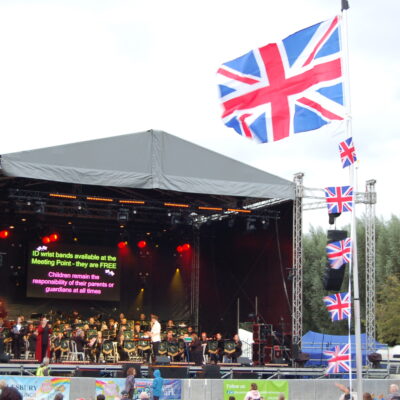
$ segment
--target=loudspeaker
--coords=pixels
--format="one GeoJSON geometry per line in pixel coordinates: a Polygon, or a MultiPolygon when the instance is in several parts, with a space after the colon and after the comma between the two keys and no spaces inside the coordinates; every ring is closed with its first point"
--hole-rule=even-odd
{"type": "Polygon", "coordinates": [[[345,265],[344,265],[339,269],[333,269],[330,267],[326,267],[326,268],[323,279],[323,286],[325,290],[332,291],[340,291],[343,282],[345,270],[345,265]]]}
{"type": "Polygon", "coordinates": [[[149,376],[153,378],[154,377],[153,372],[154,374],[154,370],[159,369],[162,377],[168,379],[188,379],[189,377],[189,368],[187,367],[169,366],[162,366],[158,367],[154,366],[153,367],[149,369],[149,376]]]}
{"type": "Polygon", "coordinates": [[[220,370],[220,366],[218,365],[203,365],[202,370],[203,368],[203,375],[204,379],[220,379],[221,377],[220,370]]]}
{"type": "Polygon", "coordinates": [[[254,380],[259,379],[259,375],[258,374],[253,372],[248,372],[234,371],[233,370],[232,379],[249,379],[254,380]]]}
{"type": "Polygon", "coordinates": [[[129,363],[123,364],[123,366],[122,371],[119,371],[117,375],[121,378],[125,378],[127,375],[127,370],[132,367],[133,368],[136,370],[136,374],[135,377],[138,378],[142,378],[141,369],[141,364],[129,363]]]}
{"type": "MultiPolygon", "coordinates": [[[[334,291],[340,291],[343,282],[345,271],[346,263],[338,269],[332,269],[328,263],[325,269],[323,280],[323,286],[325,290],[334,291]]],[[[327,244],[337,241],[344,240],[347,236],[347,231],[339,230],[328,230],[327,235],[327,244]]]]}
{"type": "Polygon", "coordinates": [[[7,354],[3,353],[1,354],[0,355],[0,363],[8,363],[10,359],[10,356],[7,354]]]}
{"type": "Polygon", "coordinates": [[[237,362],[243,366],[251,366],[252,362],[248,357],[238,357],[237,362]]]}
{"type": "Polygon", "coordinates": [[[101,377],[102,375],[102,371],[98,369],[80,369],[78,368],[75,372],[74,376],[77,377],[101,377]]]}
{"type": "Polygon", "coordinates": [[[160,365],[168,365],[170,364],[170,360],[169,357],[165,356],[156,356],[156,359],[155,364],[160,365]]]}
{"type": "Polygon", "coordinates": [[[336,241],[342,240],[346,238],[348,234],[347,231],[343,230],[328,230],[327,233],[327,239],[328,243],[330,243],[336,241]]]}

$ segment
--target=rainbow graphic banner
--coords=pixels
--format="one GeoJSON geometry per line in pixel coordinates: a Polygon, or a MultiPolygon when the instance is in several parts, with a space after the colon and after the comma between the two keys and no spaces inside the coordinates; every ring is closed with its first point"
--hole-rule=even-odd
{"type": "Polygon", "coordinates": [[[0,379],[6,382],[7,386],[14,387],[19,390],[22,395],[24,400],[52,400],[57,393],[62,393],[65,399],[69,399],[71,378],[57,377],[53,377],[20,376],[2,375],[0,379]]]}
{"type": "MultiPolygon", "coordinates": [[[[117,400],[121,398],[121,393],[125,387],[125,378],[105,378],[96,380],[96,395],[103,394],[106,398],[106,400],[117,400]]],[[[181,395],[182,389],[181,380],[173,379],[164,379],[162,400],[181,400],[181,395]]],[[[151,388],[153,380],[151,379],[141,379],[139,378],[135,380],[136,388],[133,399],[139,399],[140,394],[143,392],[147,392],[149,394],[149,398],[152,398],[152,392],[151,388]]]]}

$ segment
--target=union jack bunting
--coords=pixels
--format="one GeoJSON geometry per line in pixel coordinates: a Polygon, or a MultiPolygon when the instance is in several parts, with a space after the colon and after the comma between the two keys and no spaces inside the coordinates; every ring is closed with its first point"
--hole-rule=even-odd
{"type": "Polygon", "coordinates": [[[338,16],[329,20],[317,24],[297,32],[276,43],[269,44],[223,64],[217,72],[221,101],[223,108],[222,118],[225,124],[241,135],[261,143],[276,141],[297,133],[314,130],[334,121],[344,120],[344,115],[341,60],[342,52],[339,29],[341,21],[338,16]]]}
{"type": "Polygon", "coordinates": [[[323,300],[327,309],[330,314],[332,321],[338,321],[350,318],[351,314],[351,304],[349,291],[344,293],[339,293],[331,295],[325,296],[323,300]]]}
{"type": "Polygon", "coordinates": [[[343,265],[350,262],[351,258],[352,250],[352,242],[350,238],[346,238],[346,239],[329,243],[326,246],[327,257],[331,268],[335,269],[339,269],[343,265]]]}
{"type": "Polygon", "coordinates": [[[343,168],[347,167],[353,164],[357,159],[355,149],[353,142],[353,139],[350,137],[344,141],[339,144],[340,158],[341,156],[342,166],[343,168]]]}
{"type": "Polygon", "coordinates": [[[331,358],[328,361],[328,367],[325,373],[332,373],[332,374],[344,372],[350,372],[350,363],[351,359],[350,354],[350,346],[351,345],[347,344],[342,347],[339,346],[335,346],[334,350],[324,351],[324,355],[325,355],[331,358]]]}
{"type": "Polygon", "coordinates": [[[328,213],[334,213],[351,212],[353,205],[353,186],[342,186],[340,187],[328,187],[324,189],[328,209],[328,213]]]}

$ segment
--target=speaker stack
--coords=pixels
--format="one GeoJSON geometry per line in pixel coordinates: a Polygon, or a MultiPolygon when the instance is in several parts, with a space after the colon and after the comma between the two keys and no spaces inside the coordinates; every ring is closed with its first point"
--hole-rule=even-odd
{"type": "MultiPolygon", "coordinates": [[[[347,263],[338,269],[334,269],[330,267],[329,262],[325,268],[325,272],[323,278],[323,286],[325,290],[332,291],[340,291],[343,282],[345,271],[347,263]]],[[[339,230],[328,230],[328,236],[327,244],[338,241],[343,240],[347,238],[347,231],[339,230]]]]}
{"type": "Polygon", "coordinates": [[[271,363],[272,359],[273,340],[272,331],[272,325],[268,324],[253,324],[253,342],[254,340],[252,351],[253,349],[253,365],[262,365],[266,364],[271,363]]]}

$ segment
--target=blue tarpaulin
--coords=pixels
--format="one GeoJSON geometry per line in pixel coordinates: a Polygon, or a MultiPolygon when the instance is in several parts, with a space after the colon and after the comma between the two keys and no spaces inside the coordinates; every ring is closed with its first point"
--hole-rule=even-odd
{"type": "MultiPolygon", "coordinates": [[[[327,361],[328,357],[324,356],[324,351],[331,350],[338,345],[342,346],[348,343],[349,339],[349,336],[332,335],[319,333],[311,331],[309,331],[302,337],[302,353],[309,353],[310,359],[305,366],[327,366],[327,361]]],[[[367,364],[367,354],[366,343],[367,337],[365,333],[361,335],[363,365],[367,364]]],[[[351,343],[352,365],[355,368],[355,336],[351,334],[351,343]]],[[[388,348],[386,347],[388,346],[375,341],[376,346],[376,350],[388,348]]]]}

